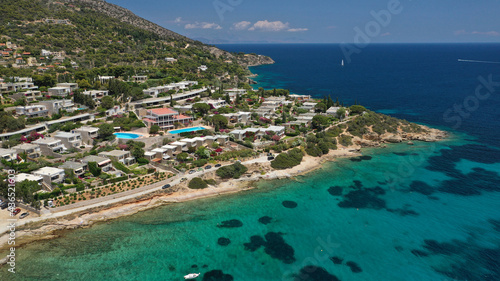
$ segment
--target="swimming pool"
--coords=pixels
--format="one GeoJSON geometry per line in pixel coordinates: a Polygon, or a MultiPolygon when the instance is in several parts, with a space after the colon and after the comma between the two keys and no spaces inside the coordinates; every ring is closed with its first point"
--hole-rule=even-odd
{"type": "Polygon", "coordinates": [[[174,130],[169,131],[169,134],[177,134],[181,133],[190,132],[201,130],[205,130],[205,128],[203,127],[192,127],[190,128],[186,128],[182,129],[174,130]]]}
{"type": "Polygon", "coordinates": [[[115,138],[124,139],[135,139],[140,137],[142,136],[138,134],[128,133],[115,133],[113,134],[117,137],[115,138]]]}

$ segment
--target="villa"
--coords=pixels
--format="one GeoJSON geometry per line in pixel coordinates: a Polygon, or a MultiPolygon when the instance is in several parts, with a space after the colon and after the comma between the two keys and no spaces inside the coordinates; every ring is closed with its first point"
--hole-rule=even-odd
{"type": "Polygon", "coordinates": [[[148,78],[147,76],[143,75],[138,75],[136,76],[132,76],[132,81],[137,83],[141,83],[145,82],[148,78]]]}
{"type": "Polygon", "coordinates": [[[131,157],[130,151],[115,150],[111,150],[113,151],[99,153],[98,156],[105,157],[121,163],[126,165],[130,165],[134,163],[135,163],[135,157],[131,157]]]}
{"type": "Polygon", "coordinates": [[[55,87],[47,89],[50,96],[61,97],[66,97],[71,91],[72,90],[68,87],[55,87]]]}
{"type": "Polygon", "coordinates": [[[12,161],[17,160],[18,155],[16,150],[12,149],[4,149],[0,148],[0,158],[7,161],[12,161]]]}
{"type": "Polygon", "coordinates": [[[15,110],[17,115],[23,115],[29,118],[36,117],[43,117],[48,116],[48,111],[45,105],[39,105],[33,104],[35,105],[22,106],[18,106],[15,110]]]}
{"type": "Polygon", "coordinates": [[[40,104],[45,105],[50,115],[57,114],[59,114],[60,110],[64,110],[69,112],[74,110],[75,105],[71,99],[65,99],[61,100],[53,100],[41,101],[40,104]]]}
{"type": "Polygon", "coordinates": [[[158,125],[162,129],[170,129],[174,128],[174,123],[180,123],[185,125],[189,124],[189,122],[193,120],[193,117],[188,116],[180,114],[176,111],[169,108],[159,108],[147,110],[147,114],[143,120],[149,128],[154,125],[158,125]]]}
{"type": "Polygon", "coordinates": [[[87,95],[91,97],[91,98],[95,100],[96,99],[100,99],[105,96],[108,96],[109,92],[110,91],[104,90],[90,90],[82,92],[83,95],[87,95]]]}
{"type": "Polygon", "coordinates": [[[30,143],[22,143],[24,144],[20,144],[13,147],[11,148],[16,150],[18,154],[22,154],[22,153],[26,154],[28,158],[37,158],[41,156],[41,153],[40,146],[36,144],[30,143]]]}
{"type": "Polygon", "coordinates": [[[177,142],[170,143],[171,146],[175,146],[176,148],[176,152],[181,152],[186,151],[188,150],[188,146],[187,143],[183,142],[175,141],[177,142]]]}
{"type": "Polygon", "coordinates": [[[82,141],[84,144],[91,145],[93,144],[93,140],[98,137],[98,134],[99,128],[93,127],[84,126],[73,130],[72,132],[77,133],[79,133],[81,136],[82,141]]]}
{"type": "Polygon", "coordinates": [[[48,184],[55,183],[61,183],[64,181],[65,177],[65,173],[64,169],[57,168],[51,167],[44,167],[32,172],[33,175],[42,177],[44,182],[48,184]]]}
{"type": "Polygon", "coordinates": [[[104,172],[108,172],[112,167],[111,163],[113,162],[108,158],[99,156],[91,155],[89,155],[80,160],[82,161],[80,162],[84,163],[88,165],[89,162],[95,162],[100,169],[104,172]]]}
{"type": "Polygon", "coordinates": [[[32,142],[34,144],[36,144],[40,146],[41,152],[45,154],[49,154],[53,152],[62,152],[67,150],[67,148],[65,147],[60,139],[50,138],[42,138],[32,142]]]}
{"type": "Polygon", "coordinates": [[[59,168],[64,169],[68,169],[73,171],[76,176],[80,176],[84,174],[87,169],[87,164],[85,163],[76,162],[72,161],[66,161],[63,165],[59,166],[59,168]]]}
{"type": "Polygon", "coordinates": [[[72,148],[70,147],[77,148],[81,146],[82,146],[82,139],[80,133],[59,132],[53,137],[60,140],[67,148],[72,148]]]}
{"type": "Polygon", "coordinates": [[[223,107],[227,105],[227,103],[226,101],[222,99],[217,99],[219,100],[207,100],[206,103],[210,105],[212,107],[216,109],[223,107]]]}
{"type": "Polygon", "coordinates": [[[60,83],[56,84],[56,87],[67,88],[69,88],[69,91],[72,92],[77,89],[79,88],[77,83],[60,83]]]}
{"type": "Polygon", "coordinates": [[[22,182],[27,180],[30,181],[35,181],[39,183],[40,186],[43,181],[43,178],[40,176],[24,173],[20,173],[15,175],[15,181],[18,182],[22,182]]]}
{"type": "Polygon", "coordinates": [[[231,88],[233,89],[227,89],[223,91],[228,94],[231,100],[233,100],[238,96],[239,96],[243,95],[247,93],[247,90],[245,89],[231,88]]]}

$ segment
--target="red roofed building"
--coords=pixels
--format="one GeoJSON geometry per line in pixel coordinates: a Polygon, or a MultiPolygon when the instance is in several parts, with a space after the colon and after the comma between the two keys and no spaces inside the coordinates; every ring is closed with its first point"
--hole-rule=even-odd
{"type": "Polygon", "coordinates": [[[146,117],[142,120],[150,127],[153,125],[157,125],[163,129],[167,129],[174,128],[174,123],[177,122],[181,123],[185,125],[194,119],[192,117],[180,114],[176,111],[169,108],[158,108],[154,109],[147,110],[146,117]]]}

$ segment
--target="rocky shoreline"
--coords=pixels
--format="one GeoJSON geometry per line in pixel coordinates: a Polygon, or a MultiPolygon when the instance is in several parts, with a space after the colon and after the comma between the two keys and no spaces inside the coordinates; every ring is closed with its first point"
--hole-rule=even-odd
{"type": "MultiPolygon", "coordinates": [[[[179,184],[177,191],[168,194],[158,191],[114,203],[102,204],[98,206],[90,206],[83,210],[77,210],[71,213],[64,212],[36,220],[27,222],[16,230],[16,247],[40,240],[57,238],[61,235],[61,231],[89,227],[98,222],[104,222],[120,217],[132,215],[139,212],[160,206],[239,192],[252,189],[255,182],[261,180],[270,180],[288,178],[306,174],[322,167],[323,163],[342,157],[358,157],[362,147],[381,147],[388,143],[396,143],[418,141],[433,142],[443,140],[448,137],[448,133],[443,131],[422,126],[425,130],[421,133],[410,133],[386,134],[370,140],[369,135],[353,138],[353,145],[346,147],[341,147],[337,150],[333,150],[329,153],[320,157],[314,157],[306,155],[300,165],[284,170],[273,170],[265,157],[243,162],[249,169],[242,178],[236,180],[232,179],[222,182],[216,186],[212,186],[202,190],[192,190],[187,188],[186,182],[179,184]]],[[[5,232],[0,238],[0,252],[2,256],[10,247],[7,243],[9,234],[5,232]]],[[[214,177],[213,173],[202,176],[206,178],[214,177]]]]}

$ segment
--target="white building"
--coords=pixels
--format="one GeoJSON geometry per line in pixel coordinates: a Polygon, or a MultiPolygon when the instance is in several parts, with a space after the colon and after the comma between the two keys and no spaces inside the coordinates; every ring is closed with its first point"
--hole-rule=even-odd
{"type": "Polygon", "coordinates": [[[7,161],[12,161],[17,160],[17,155],[18,157],[17,151],[14,149],[4,149],[0,148],[0,158],[7,161]]]}
{"type": "Polygon", "coordinates": [[[206,103],[210,105],[214,108],[216,109],[222,107],[227,106],[227,102],[226,101],[222,99],[217,99],[219,100],[207,100],[206,103]]]}
{"type": "Polygon", "coordinates": [[[98,134],[99,128],[93,127],[84,126],[73,130],[72,132],[77,133],[79,133],[81,136],[82,142],[88,145],[92,145],[93,144],[93,140],[97,138],[98,136],[98,134]]]}
{"type": "Polygon", "coordinates": [[[57,153],[66,151],[67,149],[63,144],[61,140],[53,138],[42,138],[32,142],[34,144],[35,144],[39,145],[42,152],[42,153],[47,154],[51,152],[55,152],[57,153]]]}
{"type": "Polygon", "coordinates": [[[71,89],[68,87],[54,87],[48,89],[48,92],[50,96],[61,97],[66,97],[70,92],[71,94],[71,89]]]}
{"type": "Polygon", "coordinates": [[[24,143],[15,146],[11,148],[14,149],[15,149],[18,154],[20,154],[24,153],[30,158],[37,158],[41,156],[41,150],[39,145],[31,143],[24,143]]]}
{"type": "Polygon", "coordinates": [[[63,182],[65,177],[65,173],[64,169],[57,168],[51,167],[44,167],[32,172],[33,175],[42,177],[45,183],[61,183],[63,182]]]}
{"type": "Polygon", "coordinates": [[[78,133],[59,132],[53,137],[60,140],[66,148],[77,148],[81,146],[82,146],[82,141],[81,134],[79,133],[78,133]]]}
{"type": "Polygon", "coordinates": [[[15,181],[18,182],[22,182],[26,180],[31,181],[35,181],[41,184],[43,180],[44,179],[40,176],[24,173],[20,173],[15,175],[15,181]]]}
{"type": "Polygon", "coordinates": [[[48,111],[46,106],[45,105],[41,105],[33,104],[35,105],[21,106],[16,107],[16,114],[20,116],[25,116],[29,118],[36,117],[43,117],[48,116],[48,111]]]}

